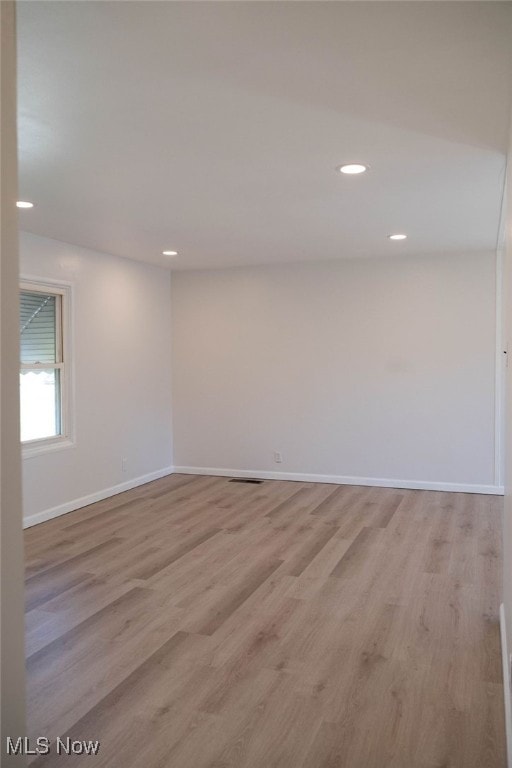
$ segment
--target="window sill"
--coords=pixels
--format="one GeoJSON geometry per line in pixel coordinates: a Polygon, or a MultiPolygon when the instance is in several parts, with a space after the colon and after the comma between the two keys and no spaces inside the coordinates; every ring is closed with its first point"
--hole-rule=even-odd
{"type": "Polygon", "coordinates": [[[55,439],[36,441],[32,443],[22,443],[22,459],[29,458],[46,453],[67,449],[75,446],[75,441],[68,437],[61,437],[55,439]]]}

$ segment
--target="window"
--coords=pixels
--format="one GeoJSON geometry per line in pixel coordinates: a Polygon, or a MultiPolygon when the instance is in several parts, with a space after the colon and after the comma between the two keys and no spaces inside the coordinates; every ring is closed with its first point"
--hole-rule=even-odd
{"type": "Polygon", "coordinates": [[[68,288],[40,283],[22,283],[20,293],[20,423],[21,440],[23,444],[40,450],[49,447],[60,447],[65,440],[69,445],[69,422],[67,410],[68,399],[67,394],[68,366],[64,319],[67,312],[68,288]]]}

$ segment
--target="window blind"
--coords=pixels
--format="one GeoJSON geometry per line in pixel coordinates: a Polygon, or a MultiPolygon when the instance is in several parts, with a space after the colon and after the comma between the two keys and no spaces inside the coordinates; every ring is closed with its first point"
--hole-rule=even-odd
{"type": "Polygon", "coordinates": [[[35,363],[55,363],[57,347],[56,342],[56,296],[26,291],[20,291],[20,342],[21,362],[26,364],[35,363]]]}

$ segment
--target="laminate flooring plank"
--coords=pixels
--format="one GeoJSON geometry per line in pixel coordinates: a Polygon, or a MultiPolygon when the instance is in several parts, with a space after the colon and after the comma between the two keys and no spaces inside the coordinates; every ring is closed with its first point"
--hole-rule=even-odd
{"type": "Polygon", "coordinates": [[[91,574],[83,570],[74,569],[65,563],[61,565],[57,565],[45,572],[40,576],[33,576],[27,583],[25,593],[25,603],[27,611],[40,607],[46,602],[90,578],[91,574]]]}
{"type": "Polygon", "coordinates": [[[263,561],[247,571],[242,579],[238,580],[231,588],[225,588],[220,599],[212,599],[212,605],[206,600],[204,610],[200,610],[200,616],[192,620],[189,630],[199,634],[211,635],[267,580],[282,563],[282,561],[263,561]]]}
{"type": "Polygon", "coordinates": [[[38,651],[102,609],[108,606],[116,600],[138,585],[133,582],[102,578],[94,575],[65,592],[58,595],[42,605],[40,609],[34,609],[26,614],[26,621],[25,640],[27,657],[38,651]]]}
{"type": "Polygon", "coordinates": [[[404,495],[397,493],[393,493],[390,497],[385,499],[381,502],[379,502],[378,494],[375,494],[375,513],[371,523],[372,527],[386,528],[390,522],[404,499],[404,495]]]}
{"type": "Polygon", "coordinates": [[[181,476],[164,478],[27,530],[27,665],[29,734],[101,740],[98,756],[48,757],[36,760],[34,765],[112,768],[464,768],[505,768],[505,748],[500,636],[502,500],[497,497],[400,489],[268,481],[255,485],[229,483],[229,478],[181,476]]]}
{"type": "Polygon", "coordinates": [[[368,556],[368,550],[371,550],[373,542],[381,540],[380,531],[369,528],[363,528],[332,570],[330,575],[337,578],[346,577],[351,574],[364,567],[366,559],[368,556]]]}
{"type": "Polygon", "coordinates": [[[336,526],[324,526],[321,528],[317,528],[308,539],[306,543],[301,548],[300,552],[294,557],[292,563],[288,564],[287,573],[292,576],[300,576],[303,572],[322,551],[326,545],[339,530],[336,526]]]}
{"type": "MultiPolygon", "coordinates": [[[[203,644],[206,638],[195,637],[178,630],[164,643],[96,703],[91,709],[63,734],[63,738],[86,739],[92,735],[101,741],[101,747],[97,757],[91,758],[98,766],[133,765],[134,749],[140,751],[142,744],[150,735],[148,725],[153,721],[165,721],[165,716],[175,714],[177,703],[184,699],[191,680],[197,679],[193,672],[193,650],[199,644],[203,644]],[[144,717],[150,722],[144,724],[144,717]]],[[[40,768],[59,765],[61,760],[54,750],[53,754],[39,758],[32,764],[40,768]]],[[[80,763],[80,757],[65,759],[71,765],[80,763]]],[[[182,703],[181,716],[184,708],[182,703]]]]}
{"type": "Polygon", "coordinates": [[[39,650],[27,659],[27,672],[34,687],[29,702],[29,720],[39,733],[55,735],[63,728],[67,730],[113,688],[181,628],[182,612],[166,604],[155,595],[140,588],[134,588],[68,632],[39,650]],[[50,696],[56,685],[59,691],[59,696],[50,696]]]}
{"type": "Polygon", "coordinates": [[[287,499],[276,506],[270,511],[265,516],[271,519],[275,519],[282,515],[284,512],[288,512],[290,509],[295,511],[298,503],[308,496],[308,489],[302,488],[297,490],[287,499]]]}
{"type": "Polygon", "coordinates": [[[161,571],[187,555],[206,541],[220,532],[220,528],[213,528],[203,533],[191,537],[168,551],[158,551],[152,558],[146,558],[144,562],[135,565],[129,574],[129,578],[146,580],[150,578],[161,571]]]}

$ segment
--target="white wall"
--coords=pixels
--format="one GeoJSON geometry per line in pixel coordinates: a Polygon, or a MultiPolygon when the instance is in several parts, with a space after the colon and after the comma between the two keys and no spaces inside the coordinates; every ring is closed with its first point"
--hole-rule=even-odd
{"type": "Polygon", "coordinates": [[[170,272],[160,268],[23,233],[20,244],[21,274],[72,282],[73,329],[75,446],[27,458],[23,462],[24,514],[30,523],[42,518],[34,516],[63,505],[65,509],[85,503],[84,498],[163,470],[172,465],[170,345],[170,272]],[[122,457],[127,458],[127,472],[122,472],[122,457]]]}
{"type": "Polygon", "coordinates": [[[443,483],[475,490],[494,486],[495,265],[494,253],[416,259],[348,260],[312,265],[295,265],[174,273],[172,286],[174,466],[179,467],[235,469],[257,473],[274,471],[372,480],[396,480],[420,487],[443,483]],[[282,451],[283,464],[274,464],[273,451],[282,451]]]}
{"type": "Polygon", "coordinates": [[[511,677],[510,666],[510,655],[512,651],[512,362],[509,358],[512,354],[512,128],[510,134],[510,146],[507,167],[505,218],[505,239],[503,293],[504,308],[503,343],[507,351],[508,363],[506,369],[505,411],[505,491],[503,545],[503,604],[501,620],[502,628],[502,647],[504,663],[504,680],[508,682],[505,687],[505,693],[508,758],[508,765],[512,767],[512,718],[510,681],[511,677]]]}
{"type": "Polygon", "coordinates": [[[13,2],[0,2],[0,164],[1,168],[0,213],[0,550],[0,763],[3,768],[25,765],[25,758],[21,756],[9,756],[5,753],[6,737],[16,738],[25,734],[24,589],[21,494],[21,466],[19,446],[19,386],[18,381],[19,347],[16,329],[18,324],[19,304],[17,297],[18,267],[17,217],[15,203],[17,198],[16,125],[16,72],[15,7],[13,2]]]}

